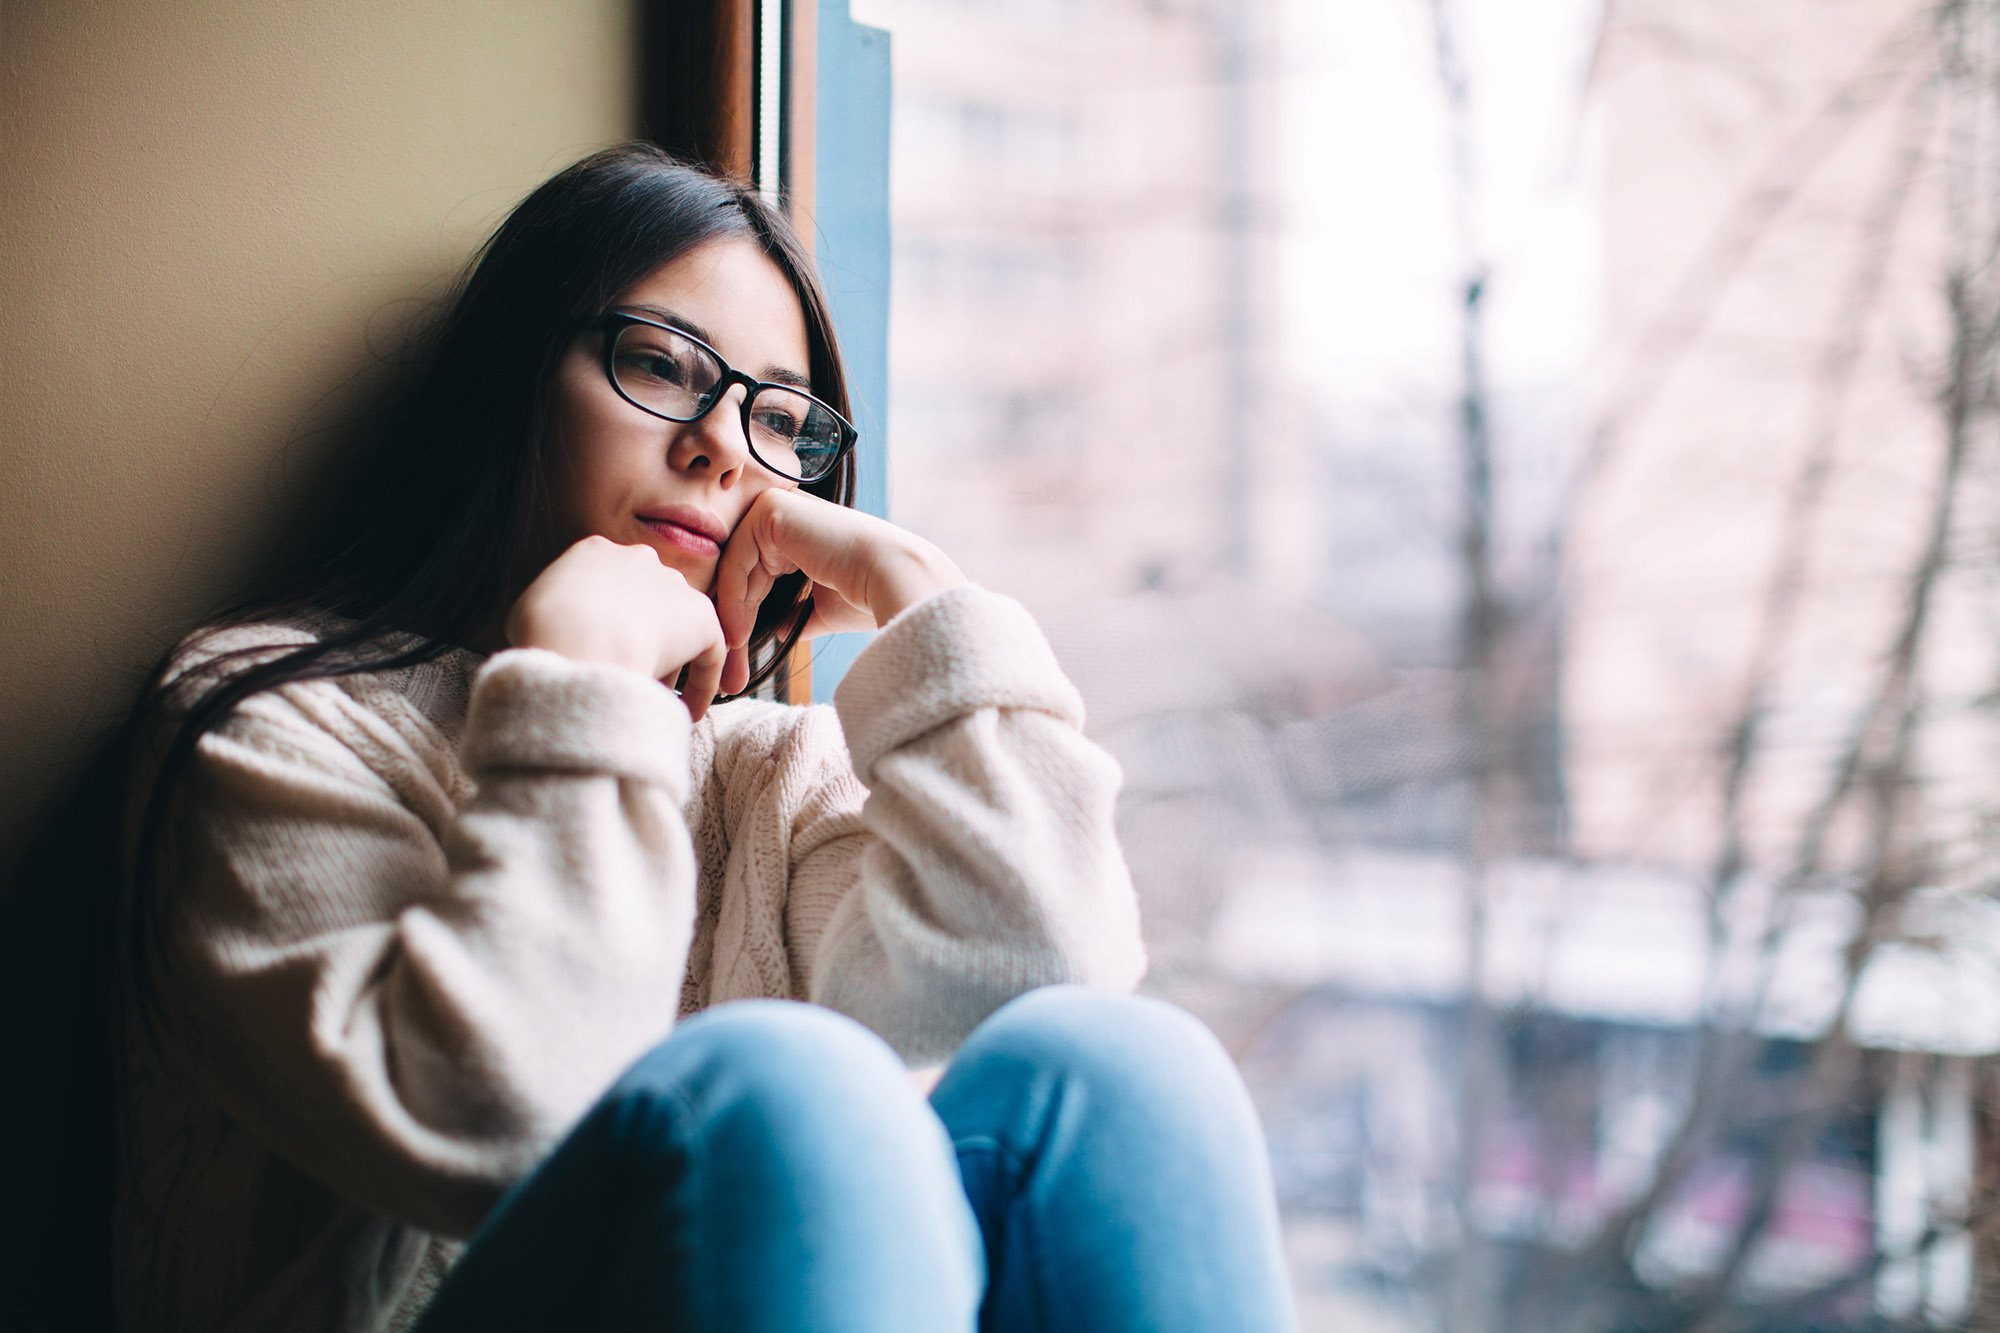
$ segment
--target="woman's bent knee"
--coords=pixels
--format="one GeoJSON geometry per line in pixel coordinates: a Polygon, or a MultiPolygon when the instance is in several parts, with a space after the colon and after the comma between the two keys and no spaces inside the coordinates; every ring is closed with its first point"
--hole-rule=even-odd
{"type": "Polygon", "coordinates": [[[1046,987],[1024,994],[996,1011],[968,1038],[959,1058],[1025,1060],[1045,1068],[1061,1069],[1069,1077],[1100,1075],[1158,1090],[1189,1083],[1204,1086],[1239,1083],[1231,1058],[1207,1027],[1180,1008],[1154,998],[1067,985],[1046,987]]]}
{"type": "Polygon", "coordinates": [[[1064,1300],[1078,1327],[1275,1329],[1288,1326],[1277,1219],[1261,1132],[1242,1081],[1218,1040],[1192,1016],[1159,1000],[1061,987],[1030,992],[996,1011],[964,1044],[932,1099],[956,1141],[964,1184],[989,1238],[990,1304],[1018,1312],[1064,1300]]]}
{"type": "Polygon", "coordinates": [[[815,1075],[851,1069],[872,1077],[900,1069],[900,1062],[884,1041],[861,1025],[824,1007],[783,1000],[744,1000],[721,1005],[694,1015],[630,1067],[613,1092],[649,1090],[682,1085],[691,1073],[699,1075],[721,1070],[779,1085],[812,1080],[815,1075]]]}
{"type": "Polygon", "coordinates": [[[829,1125],[866,1133],[869,1126],[913,1128],[925,1115],[910,1086],[902,1063],[882,1039],[852,1020],[819,1006],[779,1000],[750,1000],[721,1005],[690,1018],[627,1070],[599,1106],[621,1137],[634,1136],[652,1143],[724,1131],[741,1120],[760,1137],[821,1136],[829,1125]]]}

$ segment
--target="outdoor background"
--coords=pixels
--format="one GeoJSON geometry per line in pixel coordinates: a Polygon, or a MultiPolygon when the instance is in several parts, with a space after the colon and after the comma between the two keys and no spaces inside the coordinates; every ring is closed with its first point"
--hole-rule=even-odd
{"type": "Polygon", "coordinates": [[[2000,7],[1987,0],[854,0],[855,15],[894,34],[891,512],[1038,612],[1128,778],[1120,818],[1156,961],[1149,985],[1209,1020],[1242,1064],[1264,1114],[1307,1329],[1861,1329],[1973,1322],[2000,1253],[1980,1237],[1999,1169],[1989,1055],[2000,1048],[2000,905],[1993,900],[2000,683],[1994,353],[2000,329],[2000,7]]]}

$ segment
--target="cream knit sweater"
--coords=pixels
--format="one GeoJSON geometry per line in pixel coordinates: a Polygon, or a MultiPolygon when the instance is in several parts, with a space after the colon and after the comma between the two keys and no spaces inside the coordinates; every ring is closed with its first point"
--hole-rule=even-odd
{"type": "MultiPolygon", "coordinates": [[[[1081,705],[1028,614],[1009,599],[964,585],[908,609],[854,663],[831,708],[729,703],[694,726],[675,695],[642,675],[533,650],[453,655],[409,671],[288,686],[251,697],[201,743],[163,865],[175,973],[165,1000],[177,1026],[159,1058],[139,1052],[123,1130],[136,1167],[121,1184],[118,1233],[124,1325],[134,1329],[371,1331],[408,1325],[484,1211],[546,1152],[621,1070],[691,1010],[745,996],[806,998],[854,1016],[916,1065],[943,1060],[985,1015],[1023,990],[1065,980],[1130,989],[1144,970],[1134,897],[1111,827],[1118,769],[1080,734],[1081,705]]],[[[298,627],[261,626],[196,637],[177,654],[182,674],[230,648],[304,642],[298,627]]],[[[199,690],[184,678],[159,721],[168,722],[199,690]]]]}

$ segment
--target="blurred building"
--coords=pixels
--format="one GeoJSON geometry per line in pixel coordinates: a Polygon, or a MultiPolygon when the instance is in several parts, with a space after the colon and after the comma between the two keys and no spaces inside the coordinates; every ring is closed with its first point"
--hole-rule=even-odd
{"type": "MultiPolygon", "coordinates": [[[[1720,849],[1728,743],[1749,710],[1755,752],[1738,817],[1750,845],[1738,938],[1758,939],[1805,820],[1882,675],[1940,489],[1943,273],[1953,250],[1950,115],[1933,7],[1906,0],[1655,1],[1594,5],[1378,0],[855,0],[856,16],[894,31],[891,512],[1037,612],[1127,779],[1118,814],[1155,961],[1148,985],[1197,1010],[1239,1055],[1267,1120],[1308,1327],[1455,1327],[1436,1301],[1465,1226],[1503,1254],[1489,1325],[1531,1277],[1642,1190],[1687,1107],[1686,1078],[1721,1030],[1747,1023],[1759,1053],[1677,1190],[1654,1207],[1635,1279],[1657,1313],[1727,1268],[1758,1177],[1830,1023],[1858,901],[1836,884],[1804,916],[1789,1019],[1719,1012],[1701,982],[1735,965],[1709,936],[1705,877],[1720,849]],[[1490,569],[1500,626],[1482,682],[1466,673],[1461,315],[1478,290],[1493,460],[1490,569]],[[1474,76],[1472,171],[1453,176],[1432,13],[1452,12],[1474,76]],[[1467,885],[1491,894],[1509,984],[1472,1002],[1467,885]],[[1483,236],[1469,246],[1450,225],[1464,189],[1483,236]],[[1789,543],[1799,552],[1797,598],[1773,598],[1789,543]],[[1547,929],[1564,915],[1582,933],[1552,954],[1547,929]],[[1552,876],[1582,897],[1552,915],[1546,882],[1552,876]],[[1586,370],[1604,386],[1595,437],[1586,370]]],[[[2000,988],[1979,959],[1923,944],[1876,956],[1842,1104],[1786,1168],[1738,1294],[1800,1306],[1798,1328],[1961,1311],[1977,1285],[1971,1245],[1957,1228],[1974,1174],[2000,1162],[1976,1064],[2000,1049],[2000,988]]],[[[1913,784],[1894,780],[1902,887],[1976,882],[1988,837],[1999,636],[1991,614],[1993,460],[1973,461],[1930,601],[1913,784]]],[[[1852,863],[1858,824],[1836,820],[1830,864],[1852,863]]]]}
{"type": "Polygon", "coordinates": [[[973,575],[1045,612],[1215,573],[1250,577],[1274,543],[1252,550],[1253,511],[1288,489],[1288,437],[1257,364],[1269,353],[1273,246],[1259,200],[1268,200],[1269,80],[1252,79],[1248,65],[1270,7],[1236,0],[1029,0],[1005,5],[968,0],[871,0],[856,12],[893,29],[896,46],[892,198],[895,268],[892,329],[892,512],[946,544],[973,575]]]}
{"type": "MultiPolygon", "coordinates": [[[[1240,845],[1312,837],[1360,787],[1363,805],[1412,776],[1399,770],[1339,785],[1301,723],[1370,698],[1426,752],[1450,749],[1450,686],[1428,678],[1406,691],[1372,644],[1306,595],[1325,579],[1325,512],[1278,343],[1277,51],[1283,7],[1265,0],[1040,0],[1005,5],[967,0],[871,0],[856,12],[894,32],[891,514],[944,545],[974,578],[1020,598],[1041,617],[1089,705],[1092,731],[1128,769],[1120,816],[1158,958],[1171,957],[1231,887],[1240,845]]],[[[1357,819],[1378,834],[1430,829],[1441,816],[1422,799],[1357,819]]],[[[1421,788],[1457,779],[1426,759],[1413,772],[1421,788]]]]}
{"type": "Polygon", "coordinates": [[[1982,1152],[1976,1092],[1981,1064],[2000,1050],[2000,907],[1980,897],[1935,890],[1912,903],[1914,941],[1877,949],[1849,998],[1842,955],[1863,916],[1855,895],[1832,889],[1798,899],[1778,940],[1763,939],[1771,879],[1733,900],[1719,951],[1731,958],[1768,952],[1771,967],[1714,970],[1707,895],[1685,875],[1518,859],[1490,869],[1479,997],[1499,1026],[1485,1059],[1469,1057],[1467,880],[1456,858],[1373,853],[1317,862],[1276,856],[1218,912],[1206,939],[1217,973],[1265,999],[1264,1013],[1236,1035],[1239,1058],[1261,1104],[1304,1286],[1407,1289],[1363,1305],[1406,1310],[1405,1328],[1437,1325],[1436,1273],[1466,1246],[1461,1216],[1502,1263],[1481,1321],[1492,1328],[1555,1328],[1604,1229],[1628,1206],[1641,1209],[1626,1295],[1589,1327],[1680,1327],[1692,1306],[1674,1305],[1748,1251],[1731,1310],[1757,1330],[1878,1328],[1877,1315],[1955,1327],[1975,1294],[1974,1242],[1964,1227],[1982,1152]],[[1703,1047],[1719,1014],[1751,1038],[1741,1078],[1703,1089],[1703,1047]],[[1838,1014],[1860,1054],[1854,1074],[1816,1087],[1816,1051],[1838,1014]],[[1689,1117],[1719,1125],[1658,1198],[1642,1203],[1689,1117]],[[1760,1171],[1775,1169],[1769,1215],[1756,1218],[1760,1171]]]}
{"type": "MultiPolygon", "coordinates": [[[[1292,268],[1302,250],[1348,247],[1365,266],[1366,251],[1335,234],[1301,240],[1299,227],[1324,224],[1325,194],[1358,216],[1367,184],[1337,175],[1332,144],[1371,133],[1366,124],[1298,124],[1299,87],[1322,77],[1332,35],[1310,7],[1283,0],[1043,0],[1004,5],[966,0],[868,0],[856,14],[894,32],[892,381],[888,414],[892,516],[945,545],[975,579],[1019,597],[1040,615],[1090,707],[1092,731],[1128,769],[1121,817],[1159,959],[1171,958],[1240,879],[1239,849],[1277,842],[1446,849],[1464,845],[1479,747],[1463,735],[1463,695],[1450,669],[1458,609],[1449,575],[1453,501],[1425,504],[1446,518],[1417,525],[1397,516],[1398,497],[1452,469],[1446,400],[1421,447],[1377,420],[1343,416],[1313,391],[1296,309],[1317,299],[1292,268]]],[[[1554,836],[1554,638],[1546,632],[1502,663],[1531,720],[1508,736],[1512,770],[1530,769],[1536,848],[1554,836]]]]}
{"type": "MultiPolygon", "coordinates": [[[[1992,457],[1980,443],[1947,480],[1953,347],[1948,298],[1954,265],[1973,270],[1965,298],[1992,318],[1993,7],[1889,0],[1637,1],[1610,9],[1592,85],[1602,129],[1607,301],[1600,457],[1573,515],[1564,655],[1565,774],[1579,853],[1708,867],[1720,852],[1731,750],[1745,736],[1751,753],[1737,805],[1753,862],[1782,868],[1798,856],[1803,830],[1880,691],[1909,614],[1941,492],[1955,487],[1958,501],[1923,619],[1911,851],[1934,874],[1969,882],[1990,834],[1999,749],[1992,704],[2000,663],[1993,612],[1992,457]]],[[[1834,842],[1835,863],[1855,851],[1852,837],[1834,842]]]]}

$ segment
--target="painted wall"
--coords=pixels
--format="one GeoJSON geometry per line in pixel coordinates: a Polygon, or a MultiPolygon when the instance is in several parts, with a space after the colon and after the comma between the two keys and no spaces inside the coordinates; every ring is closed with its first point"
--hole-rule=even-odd
{"type": "Polygon", "coordinates": [[[530,187],[570,159],[635,131],[635,18],[630,0],[444,0],[319,3],[0,0],[0,449],[0,827],[3,860],[154,659],[188,626],[230,593],[295,520],[342,433],[366,410],[388,360],[481,238],[530,187]]]}

